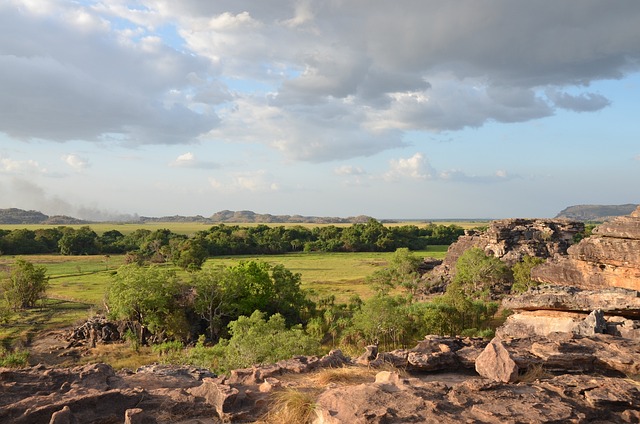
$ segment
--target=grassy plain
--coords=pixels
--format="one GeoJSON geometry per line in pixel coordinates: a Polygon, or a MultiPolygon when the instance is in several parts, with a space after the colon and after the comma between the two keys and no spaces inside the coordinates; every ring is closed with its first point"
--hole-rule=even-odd
{"type": "MultiPolygon", "coordinates": [[[[129,234],[139,229],[146,229],[152,231],[160,229],[168,229],[177,234],[192,235],[199,231],[207,230],[213,226],[219,224],[194,222],[159,222],[137,223],[94,223],[78,225],[63,225],[65,226],[77,229],[84,226],[88,226],[99,235],[111,230],[116,230],[125,235],[129,234]]],[[[417,221],[401,221],[383,224],[389,227],[408,225],[414,225],[418,227],[423,227],[431,223],[439,225],[456,225],[465,229],[477,228],[488,225],[489,220],[471,220],[467,221],[461,220],[439,221],[417,221]]],[[[243,227],[253,227],[259,225],[266,225],[274,227],[283,226],[288,228],[298,226],[309,228],[333,225],[339,227],[348,227],[353,224],[327,224],[305,223],[298,224],[290,223],[223,223],[228,226],[237,225],[243,227]]],[[[60,227],[62,225],[22,224],[0,224],[0,230],[8,230],[25,229],[34,230],[60,227]]]]}
{"type": "MultiPolygon", "coordinates": [[[[124,261],[123,255],[100,256],[29,255],[23,258],[37,265],[45,265],[50,281],[45,307],[14,313],[8,318],[6,323],[0,325],[0,340],[28,340],[39,331],[65,327],[85,318],[103,308],[104,295],[113,274],[124,261]]],[[[346,301],[355,294],[367,299],[373,292],[365,282],[366,277],[385,265],[393,253],[367,253],[299,253],[263,256],[232,256],[211,258],[206,262],[205,267],[236,264],[241,261],[258,260],[274,264],[281,264],[293,272],[301,274],[302,285],[314,299],[335,294],[337,301],[346,301]]],[[[446,252],[447,246],[431,246],[428,250],[415,252],[415,256],[443,258],[446,252]]],[[[10,256],[0,256],[0,271],[8,271],[17,258],[10,256]]],[[[178,271],[186,282],[190,278],[185,272],[178,271]]]]}

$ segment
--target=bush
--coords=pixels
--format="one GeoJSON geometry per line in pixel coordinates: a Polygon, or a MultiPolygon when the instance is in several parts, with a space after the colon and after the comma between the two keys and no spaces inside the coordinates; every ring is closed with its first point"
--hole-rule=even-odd
{"type": "Polygon", "coordinates": [[[35,306],[36,302],[44,297],[48,284],[49,279],[46,275],[46,268],[43,266],[34,266],[31,262],[18,258],[15,263],[8,278],[2,281],[2,288],[4,292],[4,296],[9,306],[15,310],[29,308],[35,306]]]}
{"type": "Polygon", "coordinates": [[[287,329],[284,318],[279,314],[272,315],[269,319],[265,321],[265,314],[256,310],[250,317],[242,316],[229,324],[231,339],[224,340],[214,347],[219,358],[219,365],[220,371],[226,372],[233,369],[249,367],[254,364],[274,363],[283,359],[288,359],[296,355],[315,355],[320,353],[320,343],[305,333],[301,326],[297,326],[287,329]]]}
{"type": "Polygon", "coordinates": [[[512,286],[511,291],[515,293],[522,293],[527,291],[531,287],[538,285],[538,283],[531,280],[531,270],[536,266],[545,262],[544,258],[533,257],[528,255],[523,257],[523,260],[513,265],[512,269],[514,282],[512,286]]]}

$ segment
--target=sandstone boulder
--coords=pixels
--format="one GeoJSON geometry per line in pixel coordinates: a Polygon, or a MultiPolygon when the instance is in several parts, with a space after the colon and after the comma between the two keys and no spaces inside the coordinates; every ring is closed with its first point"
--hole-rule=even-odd
{"type": "Polygon", "coordinates": [[[519,368],[499,338],[494,338],[485,348],[483,352],[477,357],[475,364],[476,371],[482,376],[494,381],[506,383],[512,383],[516,381],[518,377],[519,368]]]}

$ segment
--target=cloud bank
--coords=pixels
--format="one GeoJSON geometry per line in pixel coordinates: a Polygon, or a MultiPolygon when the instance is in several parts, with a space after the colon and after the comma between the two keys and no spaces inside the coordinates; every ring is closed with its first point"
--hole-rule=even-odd
{"type": "MultiPolygon", "coordinates": [[[[11,0],[0,5],[0,26],[4,29],[0,44],[0,131],[18,139],[77,140],[130,145],[155,144],[190,145],[194,143],[262,143],[294,161],[321,162],[367,156],[404,146],[405,131],[442,132],[482,126],[489,122],[524,122],[551,116],[560,109],[591,113],[607,107],[611,101],[589,88],[593,81],[621,78],[638,70],[640,58],[640,4],[636,0],[571,2],[515,0],[474,1],[422,0],[354,0],[347,2],[311,0],[276,0],[269,2],[238,0],[203,1],[143,0],[135,2],[80,2],[11,0]]],[[[428,175],[424,170],[408,171],[412,164],[398,162],[394,173],[411,172],[428,175]]],[[[195,165],[195,161],[175,160],[174,166],[195,165]]]]}

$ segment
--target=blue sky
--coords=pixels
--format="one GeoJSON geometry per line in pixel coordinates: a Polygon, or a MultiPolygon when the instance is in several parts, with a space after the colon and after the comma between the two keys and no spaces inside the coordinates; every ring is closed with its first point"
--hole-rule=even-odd
{"type": "Polygon", "coordinates": [[[0,4],[0,184],[0,208],[16,207],[89,219],[123,219],[133,216],[210,215],[220,210],[252,210],[259,213],[421,219],[530,217],[552,217],[568,205],[640,203],[640,66],[640,2],[589,0],[577,2],[510,0],[397,0],[330,0],[217,1],[127,0],[82,1],[54,0],[7,0],[0,4]]]}

